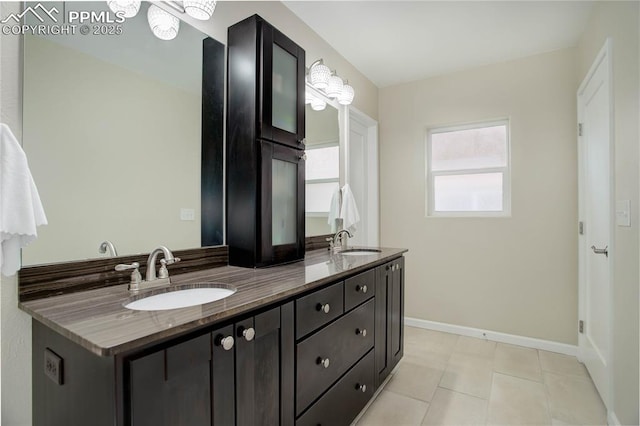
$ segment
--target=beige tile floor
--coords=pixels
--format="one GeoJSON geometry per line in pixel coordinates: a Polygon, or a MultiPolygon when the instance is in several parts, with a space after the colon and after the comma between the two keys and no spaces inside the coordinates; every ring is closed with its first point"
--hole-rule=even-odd
{"type": "Polygon", "coordinates": [[[606,425],[606,411],[584,366],[574,357],[533,349],[411,327],[405,327],[405,355],[385,387],[357,422],[357,426],[484,425],[606,425]]]}

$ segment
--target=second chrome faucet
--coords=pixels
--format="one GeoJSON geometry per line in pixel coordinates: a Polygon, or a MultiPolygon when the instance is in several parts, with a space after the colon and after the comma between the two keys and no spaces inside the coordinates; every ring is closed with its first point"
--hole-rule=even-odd
{"type": "Polygon", "coordinates": [[[158,287],[170,284],[170,280],[167,265],[171,265],[180,261],[180,258],[174,256],[172,252],[165,246],[160,246],[151,252],[147,260],[145,280],[143,280],[138,269],[140,265],[136,262],[129,264],[120,264],[115,267],[116,271],[132,270],[131,281],[128,287],[130,291],[135,292],[140,290],[158,287]],[[157,258],[162,253],[164,258],[160,259],[161,267],[156,274],[156,266],[157,258]]]}

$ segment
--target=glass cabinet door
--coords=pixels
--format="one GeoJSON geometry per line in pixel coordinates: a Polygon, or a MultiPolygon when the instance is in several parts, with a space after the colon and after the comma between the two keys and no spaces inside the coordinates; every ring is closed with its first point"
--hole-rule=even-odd
{"type": "Polygon", "coordinates": [[[284,144],[296,148],[303,149],[305,108],[304,102],[305,80],[305,52],[296,44],[270,25],[263,23],[262,55],[263,63],[263,74],[262,78],[263,92],[260,134],[260,138],[284,144]]]}
{"type": "Polygon", "coordinates": [[[297,232],[296,226],[297,198],[297,164],[273,158],[272,161],[272,226],[272,245],[292,244],[296,242],[297,232]]]}
{"type": "Polygon", "coordinates": [[[304,180],[305,168],[304,151],[265,141],[261,141],[262,168],[261,173],[262,177],[261,200],[262,207],[261,228],[261,259],[263,263],[276,263],[282,261],[292,261],[304,258],[304,247],[305,217],[304,213],[305,199],[305,184],[304,180]]]}

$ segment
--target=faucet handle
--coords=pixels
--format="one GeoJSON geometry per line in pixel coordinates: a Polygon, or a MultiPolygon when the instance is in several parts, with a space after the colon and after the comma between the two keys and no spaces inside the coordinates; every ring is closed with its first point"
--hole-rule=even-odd
{"type": "Polygon", "coordinates": [[[161,279],[164,278],[169,278],[169,273],[167,267],[167,265],[171,265],[176,263],[180,261],[182,259],[175,257],[172,259],[168,260],[164,259],[160,259],[161,267],[158,272],[158,276],[157,277],[161,279]]]}
{"type": "Polygon", "coordinates": [[[142,277],[138,269],[140,265],[138,262],[134,262],[131,264],[119,264],[115,266],[115,270],[118,271],[132,270],[131,276],[131,280],[128,287],[130,291],[136,292],[139,290],[139,286],[142,281],[142,277]]]}
{"type": "Polygon", "coordinates": [[[137,270],[139,267],[140,266],[138,262],[134,262],[131,264],[119,264],[115,266],[115,270],[118,271],[122,271],[134,269],[137,270]]]}

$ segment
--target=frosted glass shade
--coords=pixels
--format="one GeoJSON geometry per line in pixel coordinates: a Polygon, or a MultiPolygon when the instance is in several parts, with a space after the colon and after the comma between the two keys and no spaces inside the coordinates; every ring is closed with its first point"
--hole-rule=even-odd
{"type": "Polygon", "coordinates": [[[150,5],[147,14],[149,25],[154,35],[163,40],[171,40],[177,36],[179,29],[179,19],[167,12],[154,5],[150,5]]]}
{"type": "Polygon", "coordinates": [[[338,102],[343,105],[350,105],[352,102],[354,98],[355,94],[355,92],[352,86],[351,86],[347,83],[345,83],[338,97],[338,102]]]}
{"type": "Polygon", "coordinates": [[[327,66],[323,64],[322,59],[313,64],[309,71],[309,80],[312,86],[317,89],[326,89],[328,86],[329,79],[331,76],[331,71],[327,66]]]}
{"type": "Polygon", "coordinates": [[[141,1],[123,0],[108,0],[107,4],[110,10],[115,13],[120,12],[124,12],[123,16],[126,18],[130,18],[135,16],[138,12],[141,5],[141,1]]]}
{"type": "Polygon", "coordinates": [[[337,98],[341,94],[344,84],[342,78],[334,74],[330,77],[326,91],[327,95],[331,98],[337,98]]]}
{"type": "Polygon", "coordinates": [[[314,98],[311,102],[311,108],[315,111],[319,111],[324,110],[326,106],[326,102],[320,99],[316,98],[314,98]]]}
{"type": "Polygon", "coordinates": [[[183,4],[185,11],[188,15],[196,19],[202,20],[206,20],[210,19],[215,9],[216,5],[216,0],[184,0],[183,4]]]}

